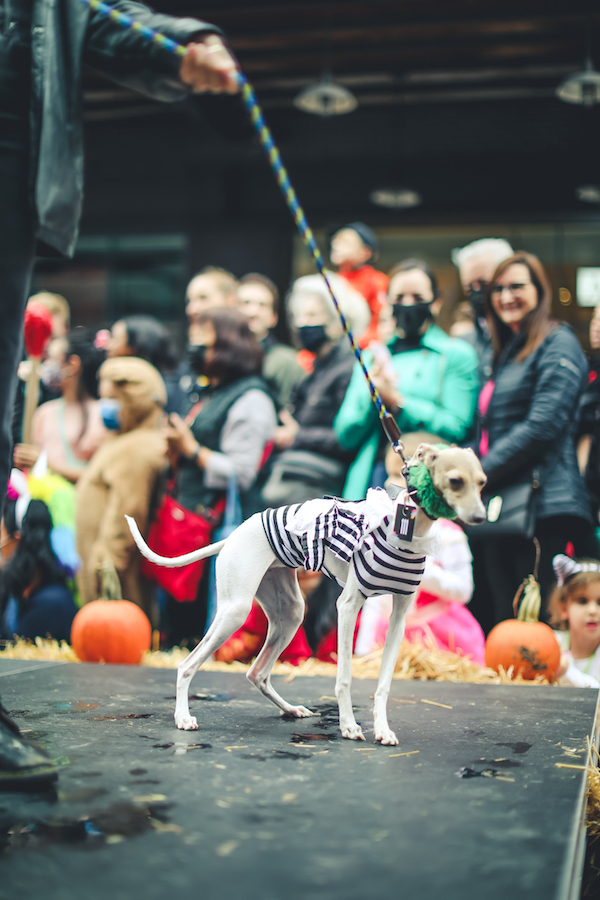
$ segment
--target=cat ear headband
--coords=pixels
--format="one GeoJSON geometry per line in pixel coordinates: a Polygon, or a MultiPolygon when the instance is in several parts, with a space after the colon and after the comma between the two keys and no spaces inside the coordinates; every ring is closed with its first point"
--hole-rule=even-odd
{"type": "Polygon", "coordinates": [[[600,572],[600,563],[592,562],[584,562],[580,563],[562,554],[553,557],[552,565],[557,578],[558,586],[561,587],[571,578],[576,575],[583,572],[600,572]]]}

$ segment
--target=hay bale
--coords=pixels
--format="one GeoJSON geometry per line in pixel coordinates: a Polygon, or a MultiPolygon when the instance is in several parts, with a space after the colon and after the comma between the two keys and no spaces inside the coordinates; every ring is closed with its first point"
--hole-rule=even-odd
{"type": "MultiPolygon", "coordinates": [[[[537,685],[549,683],[541,676],[534,681],[527,681],[520,676],[514,677],[512,671],[494,670],[480,666],[468,658],[449,651],[442,650],[433,644],[408,643],[404,640],[397,660],[394,679],[501,684],[537,685]]],[[[14,642],[7,642],[4,648],[0,650],[0,659],[33,659],[72,662],[80,662],[68,643],[38,637],[34,642],[19,639],[14,642]]],[[[311,658],[298,667],[285,663],[275,663],[273,673],[286,675],[288,682],[299,676],[305,677],[324,676],[335,677],[337,669],[335,664],[311,658]]],[[[184,648],[175,647],[167,651],[148,651],[142,658],[141,665],[150,667],[175,669],[191,652],[184,648]]],[[[379,650],[364,657],[353,657],[352,672],[354,678],[378,678],[383,650],[379,650]]],[[[236,662],[232,663],[218,662],[211,659],[202,666],[204,670],[222,672],[248,672],[249,665],[236,662]]]]}

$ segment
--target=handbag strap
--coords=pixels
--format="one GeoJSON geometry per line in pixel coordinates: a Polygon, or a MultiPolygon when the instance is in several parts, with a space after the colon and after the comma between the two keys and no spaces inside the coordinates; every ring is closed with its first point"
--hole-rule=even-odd
{"type": "Polygon", "coordinates": [[[230,475],[228,479],[225,512],[223,523],[223,527],[227,527],[231,528],[241,521],[241,509],[237,478],[235,475],[230,475]]]}

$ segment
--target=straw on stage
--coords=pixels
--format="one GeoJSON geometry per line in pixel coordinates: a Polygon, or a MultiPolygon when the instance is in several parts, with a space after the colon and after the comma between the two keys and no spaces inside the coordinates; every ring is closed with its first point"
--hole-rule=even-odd
{"type": "MultiPolygon", "coordinates": [[[[547,680],[540,676],[534,681],[527,681],[519,675],[514,676],[511,670],[498,672],[481,666],[466,657],[434,647],[405,641],[401,647],[394,675],[394,679],[449,682],[459,683],[464,682],[490,684],[505,684],[531,686],[548,684],[547,680]]],[[[72,662],[80,662],[68,643],[37,637],[35,643],[20,639],[15,642],[7,642],[5,648],[0,651],[0,659],[33,659],[72,662]]],[[[298,667],[285,663],[276,663],[272,673],[286,676],[288,682],[298,677],[335,676],[337,671],[336,665],[311,657],[298,667]]],[[[177,647],[167,651],[147,652],[142,659],[141,665],[150,667],[175,669],[189,654],[189,650],[177,647]]],[[[371,678],[376,680],[379,676],[382,651],[378,651],[367,658],[353,657],[352,672],[354,678],[371,678]]],[[[246,673],[251,666],[239,662],[229,663],[217,662],[211,659],[204,663],[203,670],[212,671],[246,673]]],[[[430,700],[433,705],[444,705],[430,700]]]]}

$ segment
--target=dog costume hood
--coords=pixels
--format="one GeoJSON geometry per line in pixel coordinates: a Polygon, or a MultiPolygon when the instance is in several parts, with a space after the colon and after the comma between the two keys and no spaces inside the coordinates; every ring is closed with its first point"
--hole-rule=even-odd
{"type": "Polygon", "coordinates": [[[116,397],[122,404],[121,417],[122,423],[120,434],[126,433],[138,428],[152,427],[158,424],[167,398],[165,384],[158,370],[145,360],[134,357],[116,357],[105,360],[99,371],[99,379],[113,382],[116,397]]]}

